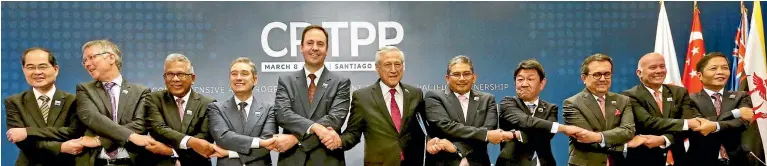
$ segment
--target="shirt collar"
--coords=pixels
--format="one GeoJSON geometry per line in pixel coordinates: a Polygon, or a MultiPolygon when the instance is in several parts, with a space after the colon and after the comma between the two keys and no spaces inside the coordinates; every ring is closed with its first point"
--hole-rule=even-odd
{"type": "MultiPolygon", "coordinates": [[[[43,95],[46,95],[49,99],[53,99],[53,95],[55,94],[56,89],[55,85],[52,85],[52,87],[48,92],[43,95]]],[[[38,99],[40,99],[38,98],[44,94],[40,92],[35,88],[31,88],[33,89],[33,93],[35,96],[36,101],[38,99]]]]}
{"type": "MultiPolygon", "coordinates": [[[[381,81],[379,81],[379,86],[381,87],[382,93],[387,94],[389,93],[389,91],[391,88],[387,85],[381,81]]],[[[399,83],[393,88],[396,89],[396,93],[402,94],[402,90],[400,85],[399,83]]]]}
{"type": "MultiPolygon", "coordinates": [[[[187,101],[189,101],[190,93],[191,95],[191,90],[189,90],[182,98],[185,104],[187,101]]],[[[179,97],[174,96],[175,101],[176,100],[180,98],[179,97]]]]}
{"type": "MultiPolygon", "coordinates": [[[[471,91],[470,91],[465,94],[463,95],[466,96],[467,99],[470,99],[468,98],[472,95],[470,95],[471,91]]],[[[454,93],[454,94],[456,97],[461,96],[461,95],[455,92],[454,93]]]]}
{"type": "Polygon", "coordinates": [[[537,108],[539,102],[539,98],[537,98],[531,103],[523,100],[524,104],[527,105],[536,105],[537,108]]]}
{"type": "MultiPolygon", "coordinates": [[[[111,81],[112,82],[113,82],[117,85],[115,86],[121,87],[121,85],[123,81],[123,79],[121,75],[117,75],[119,76],[111,81]]],[[[105,84],[109,82],[101,82],[105,84]]]]}
{"type": "MultiPolygon", "coordinates": [[[[316,77],[316,79],[320,78],[320,76],[321,76],[323,72],[325,67],[323,65],[322,67],[318,69],[315,73],[313,73],[316,77]]],[[[309,74],[313,74],[311,73],[310,72],[306,67],[304,67],[305,77],[307,77],[308,79],[309,74]]]]}
{"type": "MultiPolygon", "coordinates": [[[[654,95],[655,90],[652,89],[646,86],[643,86],[651,93],[649,94],[654,95]]],[[[662,93],[663,87],[662,86],[658,89],[659,93],[662,93]]]]}
{"type": "MultiPolygon", "coordinates": [[[[251,106],[253,102],[253,97],[252,94],[245,102],[249,105],[247,106],[251,106]]],[[[240,100],[238,100],[240,99],[235,96],[234,98],[235,100],[235,104],[239,104],[240,102],[244,102],[240,100]]]]}
{"type": "MultiPolygon", "coordinates": [[[[598,101],[599,97],[599,96],[592,94],[592,95],[595,99],[596,100],[598,101]]],[[[606,97],[605,96],[601,96],[604,97],[602,98],[606,100],[606,97]]]]}
{"type": "Polygon", "coordinates": [[[725,89],[720,89],[719,91],[715,92],[706,88],[703,88],[704,90],[708,95],[709,96],[713,96],[713,94],[718,93],[722,95],[723,95],[723,90],[725,89]]]}

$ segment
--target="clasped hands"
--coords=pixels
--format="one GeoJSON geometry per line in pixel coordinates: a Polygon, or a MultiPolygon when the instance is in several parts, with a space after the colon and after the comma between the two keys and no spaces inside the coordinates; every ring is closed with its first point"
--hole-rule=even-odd
{"type": "Polygon", "coordinates": [[[342,142],[341,138],[340,137],[336,131],[331,127],[326,127],[315,123],[315,124],[311,126],[311,128],[312,132],[316,134],[324,145],[330,150],[333,150],[341,148],[342,142]]]}
{"type": "Polygon", "coordinates": [[[688,119],[686,120],[688,124],[689,129],[700,133],[701,135],[706,136],[711,133],[715,131],[717,127],[715,122],[712,122],[706,119],[702,118],[694,118],[692,119],[688,119]]]}
{"type": "Polygon", "coordinates": [[[519,133],[519,131],[504,131],[500,129],[495,129],[497,130],[491,130],[487,131],[487,141],[494,144],[499,144],[499,143],[508,141],[518,137],[519,133]]]}

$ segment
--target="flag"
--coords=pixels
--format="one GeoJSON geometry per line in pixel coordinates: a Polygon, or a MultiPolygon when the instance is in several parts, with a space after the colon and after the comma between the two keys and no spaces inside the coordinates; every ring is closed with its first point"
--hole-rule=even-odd
{"type": "Polygon", "coordinates": [[[697,72],[695,68],[698,61],[705,55],[705,51],[703,38],[701,25],[699,17],[699,11],[696,4],[694,5],[693,20],[690,37],[688,44],[688,48],[686,57],[684,70],[682,79],[683,85],[687,88],[689,93],[695,93],[700,92],[702,88],[702,84],[700,80],[697,76],[697,72]]]}
{"type": "MultiPolygon", "coordinates": [[[[762,115],[767,113],[767,106],[764,106],[767,90],[764,79],[767,78],[767,64],[765,61],[765,47],[763,23],[760,2],[759,0],[755,0],[754,3],[746,47],[747,49],[745,53],[745,62],[744,66],[747,76],[749,91],[748,93],[751,97],[751,99],[756,115],[762,115]]],[[[767,121],[763,115],[756,118],[758,129],[762,140],[767,140],[767,121]]],[[[767,144],[763,144],[763,148],[767,150],[767,144]]]]}
{"type": "Polygon", "coordinates": [[[664,80],[664,84],[672,84],[680,86],[683,86],[681,80],[680,71],[678,65],[676,53],[673,41],[668,19],[665,8],[665,6],[661,1],[661,4],[658,21],[657,28],[654,52],[658,53],[664,56],[666,66],[667,70],[666,77],[664,80]]]}
{"type": "Polygon", "coordinates": [[[741,82],[746,79],[746,74],[744,68],[744,59],[746,48],[745,46],[747,38],[748,29],[748,22],[746,9],[741,2],[741,20],[739,24],[738,29],[735,36],[735,46],[733,49],[733,55],[731,71],[731,76],[729,79],[730,89],[728,90],[734,91],[738,91],[740,87],[741,82]]]}

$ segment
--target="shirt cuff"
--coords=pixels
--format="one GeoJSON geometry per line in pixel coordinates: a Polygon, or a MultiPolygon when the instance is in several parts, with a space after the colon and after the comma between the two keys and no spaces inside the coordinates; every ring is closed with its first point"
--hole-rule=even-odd
{"type": "Polygon", "coordinates": [[[258,138],[253,138],[253,140],[250,146],[252,148],[259,148],[260,146],[260,139],[258,138]]]}
{"type": "Polygon", "coordinates": [[[739,109],[735,109],[731,110],[732,113],[735,118],[740,118],[741,116],[741,114],[739,109]]]}
{"type": "Polygon", "coordinates": [[[627,150],[628,146],[626,142],[623,147],[625,148],[623,149],[622,153],[625,159],[626,156],[627,158],[627,150]]]}
{"type": "Polygon", "coordinates": [[[229,150],[228,153],[228,155],[229,153],[228,158],[239,158],[239,156],[237,152],[229,150]]]}
{"type": "Polygon", "coordinates": [[[314,124],[313,124],[308,127],[310,128],[307,128],[306,133],[307,135],[314,134],[311,132],[311,128],[312,128],[314,124]]]}
{"type": "Polygon", "coordinates": [[[689,130],[689,126],[687,120],[688,119],[683,119],[683,126],[682,131],[686,131],[689,130]]]}
{"type": "Polygon", "coordinates": [[[556,122],[554,122],[553,121],[552,126],[550,130],[550,133],[557,133],[558,131],[559,126],[560,124],[556,122]]]}
{"type": "Polygon", "coordinates": [[[188,140],[192,137],[190,136],[184,136],[180,143],[179,148],[180,149],[184,149],[184,150],[188,149],[187,144],[188,140]]]}
{"type": "Polygon", "coordinates": [[[720,131],[720,127],[719,122],[714,122],[716,125],[716,130],[713,132],[719,132],[720,131]]]}
{"type": "Polygon", "coordinates": [[[176,157],[177,159],[178,156],[176,151],[174,150],[176,149],[172,149],[173,154],[172,155],[171,157],[176,157]]]}
{"type": "Polygon", "coordinates": [[[522,133],[521,131],[517,130],[515,131],[513,131],[515,135],[520,142],[524,142],[523,138],[521,137],[522,133]]]}
{"type": "MultiPolygon", "coordinates": [[[[665,142],[663,146],[662,144],[660,147],[662,149],[668,148],[666,147],[670,146],[670,142],[668,138],[664,135],[663,137],[665,142]]],[[[686,122],[685,123],[686,125],[686,122]]]]}
{"type": "Polygon", "coordinates": [[[601,133],[599,133],[602,139],[602,140],[599,145],[601,146],[599,147],[605,147],[606,145],[605,138],[604,140],[604,135],[601,133]]]}

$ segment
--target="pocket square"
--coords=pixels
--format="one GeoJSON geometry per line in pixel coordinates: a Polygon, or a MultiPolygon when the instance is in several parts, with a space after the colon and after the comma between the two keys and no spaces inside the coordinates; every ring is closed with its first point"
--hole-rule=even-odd
{"type": "Polygon", "coordinates": [[[618,109],[616,109],[615,112],[615,114],[613,115],[617,116],[621,115],[621,111],[618,109]]]}

